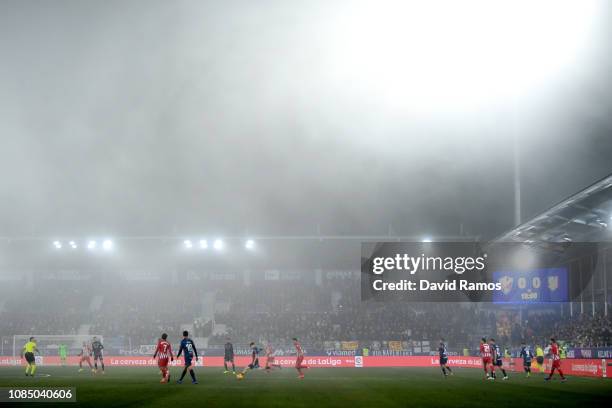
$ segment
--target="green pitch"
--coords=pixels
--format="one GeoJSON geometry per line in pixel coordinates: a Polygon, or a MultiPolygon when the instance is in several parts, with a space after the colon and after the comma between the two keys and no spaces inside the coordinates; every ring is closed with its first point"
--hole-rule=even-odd
{"type": "MultiPolygon", "coordinates": [[[[306,372],[305,380],[298,380],[294,369],[287,368],[269,373],[259,371],[250,373],[240,382],[232,375],[224,375],[220,368],[197,368],[199,385],[192,385],[188,375],[181,386],[175,383],[180,368],[172,368],[173,381],[169,384],[160,384],[157,370],[153,368],[109,368],[104,376],[86,372],[78,373],[74,367],[39,367],[36,378],[25,377],[22,368],[0,368],[0,387],[76,387],[78,403],[64,406],[104,407],[139,407],[144,406],[170,408],[195,406],[210,407],[298,407],[315,408],[338,407],[487,407],[511,406],[516,408],[539,407],[594,407],[607,405],[612,397],[612,379],[601,379],[570,377],[568,383],[561,383],[557,380],[545,384],[542,373],[525,380],[522,374],[512,374],[509,381],[484,381],[478,369],[457,369],[454,376],[445,379],[436,368],[344,368],[312,369],[306,372]]],[[[13,406],[41,406],[26,403],[13,406]]]]}

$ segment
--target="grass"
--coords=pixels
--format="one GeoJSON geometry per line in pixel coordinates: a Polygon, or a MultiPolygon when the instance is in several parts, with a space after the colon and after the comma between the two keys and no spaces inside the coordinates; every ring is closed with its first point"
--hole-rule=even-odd
{"type": "MultiPolygon", "coordinates": [[[[436,368],[343,368],[311,369],[304,380],[298,380],[294,369],[287,368],[269,373],[259,371],[250,373],[241,381],[217,368],[197,368],[199,385],[192,385],[188,376],[182,385],[174,383],[180,368],[172,368],[174,378],[171,384],[160,384],[157,370],[153,368],[109,368],[104,376],[86,372],[78,373],[74,367],[39,367],[38,374],[51,376],[24,377],[23,369],[16,367],[0,368],[0,387],[76,387],[77,404],[71,406],[94,407],[102,406],[123,407],[154,407],[175,408],[181,406],[228,407],[300,407],[315,408],[338,407],[484,407],[509,406],[521,408],[534,407],[595,407],[607,405],[612,398],[612,379],[570,377],[568,383],[561,383],[557,380],[545,384],[542,374],[535,374],[529,379],[518,373],[511,374],[510,381],[484,381],[478,369],[456,369],[456,375],[445,379],[436,368]]],[[[40,405],[37,403],[22,403],[20,407],[40,405]]]]}

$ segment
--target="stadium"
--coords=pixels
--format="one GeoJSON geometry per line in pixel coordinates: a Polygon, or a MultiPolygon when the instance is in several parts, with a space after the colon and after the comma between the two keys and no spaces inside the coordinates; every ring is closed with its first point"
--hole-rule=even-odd
{"type": "Polygon", "coordinates": [[[0,406],[72,403],[81,406],[167,407],[173,405],[276,407],[373,407],[608,406],[612,392],[612,73],[612,4],[602,0],[472,0],[156,1],[1,0],[0,5],[0,359],[0,406]]]}

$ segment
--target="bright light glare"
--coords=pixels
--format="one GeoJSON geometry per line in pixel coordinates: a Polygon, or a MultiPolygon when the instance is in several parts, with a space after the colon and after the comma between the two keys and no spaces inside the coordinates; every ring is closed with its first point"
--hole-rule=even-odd
{"type": "Polygon", "coordinates": [[[191,240],[184,240],[184,245],[186,249],[191,249],[193,246],[193,244],[191,240]]]}
{"type": "Polygon", "coordinates": [[[56,249],[61,249],[62,247],[62,245],[60,241],[54,241],[53,244],[56,249]]]}
{"type": "Polygon", "coordinates": [[[77,247],[77,243],[76,245],[75,241],[70,241],[69,244],[70,245],[72,249],[76,249],[77,247]]]}
{"type": "Polygon", "coordinates": [[[399,0],[368,0],[345,3],[329,32],[327,56],[331,61],[332,82],[350,84],[349,91],[370,99],[390,107],[420,111],[445,110],[451,111],[507,100],[509,96],[533,87],[570,70],[569,65],[581,63],[581,52],[587,51],[597,16],[603,6],[599,0],[435,0],[421,1],[399,0]]]}
{"type": "Polygon", "coordinates": [[[219,239],[216,239],[213,244],[214,249],[219,250],[221,250],[223,247],[223,241],[219,239]]]}
{"type": "Polygon", "coordinates": [[[428,237],[424,237],[426,238],[423,238],[421,242],[425,243],[429,243],[432,242],[432,238],[428,237]]]}
{"type": "Polygon", "coordinates": [[[200,248],[202,249],[206,249],[208,248],[208,244],[207,240],[200,240],[199,245],[200,243],[200,248]]]}
{"type": "Polygon", "coordinates": [[[89,241],[87,245],[87,248],[91,250],[91,249],[95,249],[97,244],[96,241],[89,241]]]}
{"type": "Polygon", "coordinates": [[[250,250],[254,249],[255,245],[255,244],[254,240],[250,239],[248,239],[245,243],[245,248],[249,250],[250,250]]]}
{"type": "Polygon", "coordinates": [[[113,247],[113,242],[110,240],[104,240],[102,244],[103,249],[106,250],[111,250],[113,247]]]}

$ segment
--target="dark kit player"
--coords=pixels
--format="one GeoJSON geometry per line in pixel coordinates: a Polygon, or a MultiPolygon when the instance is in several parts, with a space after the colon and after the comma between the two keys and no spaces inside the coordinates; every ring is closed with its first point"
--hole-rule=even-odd
{"type": "Polygon", "coordinates": [[[256,369],[260,367],[259,362],[259,354],[261,350],[262,349],[259,349],[253,341],[249,345],[251,349],[251,362],[248,366],[243,369],[242,373],[243,377],[248,372],[246,371],[256,369]]]}
{"type": "Polygon", "coordinates": [[[92,349],[94,360],[94,372],[97,373],[98,369],[98,361],[100,361],[102,372],[103,375],[105,372],[105,367],[103,358],[103,354],[102,349],[103,351],[104,347],[101,342],[96,338],[98,337],[94,337],[92,343],[91,347],[92,349]]]}
{"type": "Polygon", "coordinates": [[[224,367],[225,369],[224,374],[225,374],[229,373],[228,366],[228,362],[231,362],[232,366],[232,374],[237,374],[235,373],[234,352],[233,345],[230,340],[232,340],[228,337],[224,346],[224,367]]]}
{"type": "Polygon", "coordinates": [[[523,359],[523,367],[526,374],[526,377],[529,378],[531,373],[531,366],[532,360],[534,356],[532,351],[530,347],[526,345],[524,341],[523,341],[521,345],[520,357],[523,359]]]}
{"type": "Polygon", "coordinates": [[[492,377],[496,380],[496,375],[495,368],[498,367],[502,371],[503,375],[503,380],[508,380],[507,374],[503,366],[503,356],[500,347],[496,344],[495,339],[491,338],[490,340],[491,348],[493,352],[493,368],[492,377]]]}
{"type": "Polygon", "coordinates": [[[445,377],[448,375],[446,371],[452,375],[453,375],[453,373],[451,369],[448,365],[448,358],[447,349],[443,339],[441,339],[439,345],[439,363],[442,371],[445,377]]]}
{"type": "Polygon", "coordinates": [[[188,337],[189,335],[188,331],[183,331],[183,338],[180,343],[180,347],[177,355],[177,359],[183,352],[184,358],[184,366],[185,366],[180,378],[177,382],[178,384],[182,384],[183,379],[188,370],[192,379],[192,384],[198,384],[195,375],[193,367],[195,365],[193,360],[195,356],[195,364],[198,360],[198,355],[197,350],[193,341],[188,337]]]}

